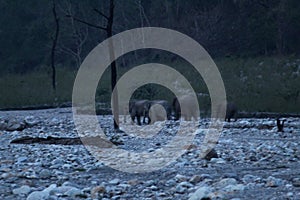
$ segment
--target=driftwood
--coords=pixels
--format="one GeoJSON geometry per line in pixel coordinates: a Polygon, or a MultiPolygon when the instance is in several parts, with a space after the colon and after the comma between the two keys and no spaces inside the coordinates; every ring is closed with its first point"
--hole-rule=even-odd
{"type": "Polygon", "coordinates": [[[81,138],[77,137],[73,138],[63,137],[55,137],[49,136],[46,138],[32,137],[26,136],[26,137],[15,139],[11,141],[11,144],[31,144],[35,143],[44,144],[66,145],[87,145],[96,146],[102,148],[110,148],[114,145],[112,144],[118,145],[119,143],[114,142],[110,142],[101,138],[102,137],[83,137],[81,138]]]}

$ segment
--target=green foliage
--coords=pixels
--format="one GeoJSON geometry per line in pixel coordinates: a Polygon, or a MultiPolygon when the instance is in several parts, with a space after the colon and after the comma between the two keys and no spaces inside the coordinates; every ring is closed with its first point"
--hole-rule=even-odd
{"type": "Polygon", "coordinates": [[[75,79],[76,72],[60,68],[57,73],[57,89],[56,93],[52,90],[51,83],[51,79],[49,73],[45,70],[37,70],[23,75],[15,74],[9,74],[0,77],[0,88],[1,92],[0,101],[0,108],[19,108],[24,106],[45,105],[53,105],[58,104],[64,102],[70,102],[71,100],[72,91],[73,83],[75,79]]]}
{"type": "MultiPolygon", "coordinates": [[[[133,28],[149,26],[170,28],[188,35],[200,43],[215,58],[223,76],[229,101],[235,101],[243,110],[278,111],[295,112],[300,110],[299,105],[299,61],[297,56],[300,52],[300,1],[296,0],[229,0],[225,1],[213,0],[186,1],[182,0],[170,1],[153,0],[149,1],[115,1],[114,34],[133,28]]],[[[92,10],[96,8],[106,14],[108,13],[108,0],[89,0],[85,1],[69,0],[56,1],[61,33],[60,31],[56,52],[57,80],[57,90],[55,95],[51,88],[50,54],[53,34],[55,29],[52,12],[52,0],[36,0],[20,1],[2,0],[0,7],[0,87],[1,91],[0,102],[0,107],[12,107],[24,105],[46,104],[54,104],[58,102],[71,101],[71,93],[76,70],[89,52],[98,44],[106,38],[106,33],[71,20],[65,14],[71,14],[83,20],[99,26],[104,26],[106,22],[105,18],[92,10]]],[[[172,66],[186,77],[197,93],[208,93],[207,88],[201,76],[184,60],[161,51],[144,50],[128,53],[117,60],[119,77],[134,66],[150,62],[156,62],[172,66]]],[[[173,95],[160,87],[153,85],[147,85],[136,91],[136,97],[143,98],[161,98],[166,97],[171,99],[173,95]]],[[[110,101],[110,70],[108,69],[101,78],[96,95],[96,101],[106,102],[110,101]]],[[[204,104],[209,105],[209,97],[199,97],[200,107],[204,104]]]]}
{"type": "MultiPolygon", "coordinates": [[[[239,1],[230,0],[226,1],[185,1],[181,0],[171,1],[152,0],[152,1],[131,1],[116,1],[114,28],[114,34],[130,29],[143,26],[166,27],[182,32],[192,37],[205,47],[213,57],[220,57],[236,55],[241,56],[275,55],[279,52],[289,55],[300,52],[300,39],[299,35],[300,25],[300,4],[299,0],[251,1],[247,0],[239,1]]],[[[48,0],[11,1],[3,0],[0,6],[0,29],[0,42],[1,46],[0,59],[0,72],[23,73],[44,65],[48,65],[53,33],[55,29],[52,12],[52,1],[48,0]]],[[[70,14],[96,25],[104,26],[106,19],[92,10],[96,8],[106,14],[108,7],[108,0],[101,1],[97,0],[80,1],[72,0],[56,1],[61,31],[59,37],[57,53],[57,64],[72,67],[78,67],[78,58],[68,51],[79,53],[81,62],[94,46],[106,38],[105,32],[89,27],[86,33],[86,25],[73,21],[65,15],[70,14]],[[82,46],[77,50],[81,40],[85,35],[89,35],[82,46]]],[[[131,57],[131,60],[140,59],[144,55],[136,57],[131,57]]]]}
{"type": "MultiPolygon", "coordinates": [[[[293,57],[260,57],[252,59],[234,58],[217,59],[216,63],[221,73],[225,86],[228,100],[236,103],[241,110],[250,111],[298,112],[300,112],[300,84],[299,80],[300,74],[300,59],[293,57]]],[[[76,72],[68,69],[59,68],[56,96],[51,88],[51,81],[48,67],[44,66],[42,69],[22,75],[14,74],[5,75],[0,77],[0,88],[2,92],[0,98],[0,108],[19,107],[23,106],[48,104],[53,106],[53,103],[70,102],[72,90],[76,72]]],[[[171,102],[174,96],[172,92],[161,86],[154,84],[148,84],[135,91],[133,98],[140,99],[165,99],[171,102]]],[[[196,92],[204,94],[208,92],[204,82],[199,75],[189,72],[191,66],[185,63],[178,62],[173,64],[178,71],[189,71],[183,75],[190,81],[196,92]]],[[[96,102],[110,102],[110,70],[107,70],[100,79],[96,94],[96,102]]],[[[199,95],[199,105],[201,110],[208,110],[210,103],[209,97],[199,95]]],[[[122,69],[120,74],[125,73],[128,69],[122,69]]]]}
{"type": "Polygon", "coordinates": [[[220,69],[225,85],[228,100],[236,102],[242,110],[251,111],[262,111],[285,112],[300,112],[300,106],[298,102],[300,102],[300,83],[299,79],[300,75],[300,59],[293,57],[257,57],[259,58],[237,59],[230,59],[230,58],[218,60],[216,61],[217,65],[220,69]]]}

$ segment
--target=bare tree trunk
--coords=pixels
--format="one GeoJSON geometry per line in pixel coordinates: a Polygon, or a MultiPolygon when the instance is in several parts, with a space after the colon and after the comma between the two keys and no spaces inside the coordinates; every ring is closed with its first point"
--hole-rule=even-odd
{"type": "MultiPolygon", "coordinates": [[[[112,105],[114,109],[113,108],[114,124],[114,129],[117,130],[119,129],[119,111],[118,106],[119,108],[118,101],[118,92],[116,87],[115,89],[117,78],[117,74],[116,63],[115,58],[114,49],[111,39],[109,42],[109,52],[110,58],[113,62],[111,64],[111,89],[116,91],[114,93],[112,92],[112,101],[113,105],[112,105]]],[[[113,37],[112,36],[112,28],[114,17],[114,0],[110,0],[110,14],[108,18],[107,29],[107,38],[113,37]]]]}
{"type": "Polygon", "coordinates": [[[51,52],[51,59],[52,75],[52,86],[55,92],[56,88],[56,76],[55,59],[55,52],[58,39],[59,33],[59,20],[57,16],[56,9],[56,7],[55,0],[53,0],[53,7],[52,9],[55,22],[56,26],[56,28],[55,35],[54,35],[52,47],[51,52]]]}
{"type": "Polygon", "coordinates": [[[285,0],[280,0],[278,7],[277,18],[277,40],[276,45],[278,54],[281,55],[284,53],[284,41],[285,23],[285,11],[286,13],[285,6],[285,0]]]}
{"type": "MultiPolygon", "coordinates": [[[[117,89],[115,88],[116,84],[117,76],[117,71],[115,57],[113,44],[111,40],[109,40],[109,52],[110,58],[113,62],[111,64],[111,87],[112,91],[115,89],[114,93],[112,92],[112,104],[113,109],[114,123],[114,128],[116,131],[120,131],[119,128],[119,123],[118,94],[117,89]]],[[[114,0],[110,0],[109,16],[107,16],[99,10],[98,9],[94,9],[94,11],[100,15],[102,17],[107,20],[107,24],[106,27],[99,26],[78,18],[77,18],[70,14],[68,14],[65,16],[73,18],[74,20],[87,25],[91,27],[106,31],[107,35],[107,39],[108,38],[112,37],[113,33],[112,32],[113,28],[114,12],[114,0]]]]}

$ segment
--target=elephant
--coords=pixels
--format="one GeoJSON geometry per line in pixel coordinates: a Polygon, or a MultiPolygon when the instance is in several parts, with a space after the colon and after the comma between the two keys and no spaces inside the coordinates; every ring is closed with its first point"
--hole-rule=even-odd
{"type": "Polygon", "coordinates": [[[277,121],[276,125],[277,123],[278,132],[284,132],[283,127],[284,129],[284,123],[286,120],[287,119],[280,120],[280,118],[277,118],[276,123],[277,121]]]}
{"type": "Polygon", "coordinates": [[[237,117],[238,111],[237,107],[234,103],[231,102],[227,103],[226,113],[225,120],[226,122],[226,119],[229,123],[231,121],[231,117],[232,118],[236,119],[234,120],[237,121],[237,117]]]}
{"type": "Polygon", "coordinates": [[[237,121],[237,117],[238,111],[237,106],[232,102],[227,102],[227,104],[223,104],[219,105],[218,110],[218,115],[220,114],[223,109],[224,112],[225,106],[226,105],[225,121],[230,122],[231,122],[231,119],[234,118],[236,122],[237,121]]]}
{"type": "Polygon", "coordinates": [[[128,102],[120,101],[119,104],[119,114],[122,115],[123,115],[123,123],[126,123],[127,121],[128,113],[130,114],[132,110],[132,108],[134,104],[137,100],[130,100],[128,104],[128,102]]]}
{"type": "Polygon", "coordinates": [[[151,102],[150,100],[149,118],[150,118],[149,123],[149,124],[151,123],[152,124],[157,121],[171,120],[171,117],[172,109],[168,101],[164,100],[152,100],[151,102]],[[165,113],[161,112],[162,110],[160,109],[164,109],[165,111],[165,113]]]}
{"type": "Polygon", "coordinates": [[[130,115],[132,111],[132,109],[133,107],[138,100],[130,100],[129,103],[128,107],[129,111],[130,115]]]}
{"type": "Polygon", "coordinates": [[[195,103],[192,97],[193,96],[187,95],[183,95],[185,96],[181,96],[179,100],[176,96],[173,100],[173,101],[172,105],[175,116],[175,120],[179,120],[182,116],[186,121],[191,121],[192,117],[193,118],[196,120],[198,120],[199,115],[198,117],[199,110],[197,110],[198,107],[195,103]],[[181,110],[181,109],[179,101],[183,103],[186,105],[189,105],[183,110],[181,110]]]}
{"type": "Polygon", "coordinates": [[[132,121],[133,122],[134,122],[136,117],[137,121],[137,124],[140,125],[141,125],[141,117],[143,117],[143,123],[146,123],[146,118],[148,118],[148,122],[150,121],[149,116],[150,102],[147,100],[137,100],[129,103],[129,110],[132,121]]]}

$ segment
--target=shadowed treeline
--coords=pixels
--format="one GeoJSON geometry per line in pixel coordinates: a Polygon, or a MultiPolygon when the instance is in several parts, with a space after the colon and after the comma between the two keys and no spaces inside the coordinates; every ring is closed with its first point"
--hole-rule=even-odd
{"type": "MultiPolygon", "coordinates": [[[[299,112],[300,90],[299,80],[300,66],[300,38],[298,37],[300,28],[300,2],[296,0],[272,0],[236,1],[232,0],[224,1],[186,1],[182,0],[170,1],[140,1],[115,1],[113,35],[134,28],[151,26],[169,28],[186,34],[201,44],[214,59],[220,71],[224,81],[228,100],[236,103],[240,109],[245,111],[276,112],[299,112]]],[[[20,4],[16,1],[3,0],[0,6],[0,27],[6,27],[0,30],[0,42],[1,46],[0,57],[0,108],[16,108],[40,105],[47,107],[58,106],[62,103],[71,101],[72,89],[75,76],[80,65],[88,53],[98,44],[106,38],[105,32],[75,21],[70,16],[95,24],[101,27],[107,23],[106,19],[98,13],[107,15],[109,11],[109,0],[92,0],[84,1],[66,0],[56,1],[56,12],[60,27],[55,51],[56,81],[56,92],[52,91],[51,67],[51,49],[55,33],[57,21],[53,17],[52,6],[53,0],[30,0],[20,4]]],[[[116,60],[119,77],[131,68],[144,63],[155,62],[166,64],[173,67],[184,75],[189,81],[197,93],[208,93],[206,86],[202,79],[188,63],[174,54],[162,51],[150,49],[131,52],[116,60]]],[[[97,102],[110,102],[110,70],[107,70],[101,79],[96,96],[97,102]]],[[[152,86],[146,86],[138,92],[139,97],[148,99],[151,95],[159,99],[163,96],[169,99],[173,98],[160,88],[152,86]]],[[[200,107],[203,111],[209,107],[210,99],[200,97],[199,102],[200,107]]]]}

